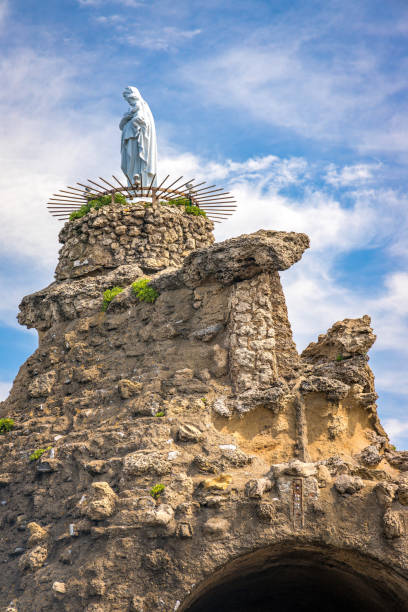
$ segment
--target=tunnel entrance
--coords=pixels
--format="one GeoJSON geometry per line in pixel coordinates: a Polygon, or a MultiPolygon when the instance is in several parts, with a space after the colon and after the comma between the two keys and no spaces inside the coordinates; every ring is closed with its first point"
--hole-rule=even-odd
{"type": "Polygon", "coordinates": [[[203,585],[199,592],[182,610],[188,612],[272,612],[408,612],[408,581],[375,561],[354,554],[317,550],[296,550],[268,558],[265,554],[254,553],[235,563],[235,567],[225,568],[210,580],[210,584],[203,585]]]}

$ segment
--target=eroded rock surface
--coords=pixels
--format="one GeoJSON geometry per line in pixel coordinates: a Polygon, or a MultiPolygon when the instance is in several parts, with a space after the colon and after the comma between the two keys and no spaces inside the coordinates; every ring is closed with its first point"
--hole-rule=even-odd
{"type": "Polygon", "coordinates": [[[374,380],[366,354],[375,339],[368,316],[338,322],[299,356],[294,344],[278,272],[296,263],[310,243],[304,234],[262,231],[212,245],[211,225],[204,219],[191,217],[174,208],[136,206],[128,210],[115,206],[66,225],[60,234],[64,244],[54,284],[22,300],[19,322],[40,331],[40,346],[21,368],[8,399],[1,404],[0,415],[15,419],[14,429],[0,437],[1,545],[0,610],[89,612],[187,610],[194,595],[214,574],[251,552],[317,546],[365,555],[399,577],[390,579],[389,589],[405,593],[407,571],[408,453],[393,451],[377,416],[374,380]],[[138,300],[130,285],[149,274],[159,297],[152,303],[138,300]],[[102,313],[102,293],[115,285],[124,288],[102,313]],[[31,459],[33,452],[42,449],[40,457],[31,459]]]}

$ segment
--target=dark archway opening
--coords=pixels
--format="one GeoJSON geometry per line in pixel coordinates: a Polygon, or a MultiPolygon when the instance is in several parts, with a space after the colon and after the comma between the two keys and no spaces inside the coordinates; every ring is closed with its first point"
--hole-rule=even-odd
{"type": "Polygon", "coordinates": [[[217,583],[214,578],[189,605],[183,608],[186,612],[272,612],[408,612],[407,585],[402,591],[400,580],[388,575],[388,570],[380,567],[368,559],[368,571],[363,573],[364,562],[350,565],[325,553],[308,550],[283,554],[274,559],[261,559],[258,568],[254,568],[254,559],[250,559],[249,567],[242,565],[229,575],[220,575],[217,583]]]}

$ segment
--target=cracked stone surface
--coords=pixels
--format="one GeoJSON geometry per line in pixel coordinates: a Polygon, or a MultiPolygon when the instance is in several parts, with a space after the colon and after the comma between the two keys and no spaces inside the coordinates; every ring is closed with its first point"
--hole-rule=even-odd
{"type": "Polygon", "coordinates": [[[66,225],[61,232],[62,248],[55,282],[21,301],[19,322],[39,331],[39,347],[21,367],[8,398],[0,404],[0,417],[14,418],[14,429],[0,437],[1,469],[0,610],[31,612],[187,611],[216,579],[236,570],[252,552],[265,564],[264,554],[319,548],[374,581],[385,581],[391,595],[408,597],[408,452],[393,450],[377,416],[374,380],[367,353],[375,339],[369,316],[337,322],[299,355],[293,340],[279,273],[299,261],[309,242],[306,235],[264,230],[214,244],[209,222],[169,207],[134,207],[127,211],[115,205],[66,225]],[[147,276],[159,295],[153,303],[139,301],[131,288],[132,282],[147,276]],[[124,288],[102,313],[102,293],[115,285],[124,288]],[[37,449],[45,449],[40,459],[30,461],[30,455],[37,449]]]}

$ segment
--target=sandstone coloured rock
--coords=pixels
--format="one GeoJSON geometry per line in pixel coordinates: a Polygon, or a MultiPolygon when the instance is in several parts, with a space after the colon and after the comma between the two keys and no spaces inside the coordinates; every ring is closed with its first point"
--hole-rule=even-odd
{"type": "Polygon", "coordinates": [[[106,206],[64,226],[60,236],[63,245],[53,284],[21,300],[19,322],[39,331],[39,347],[20,369],[8,398],[0,404],[0,416],[14,419],[14,428],[0,437],[1,463],[0,609],[22,612],[129,612],[197,612],[226,609],[247,612],[259,604],[262,609],[300,609],[312,594],[311,609],[405,612],[408,595],[407,492],[408,451],[393,450],[377,416],[374,380],[367,353],[375,339],[369,317],[340,320],[299,355],[294,344],[279,273],[297,262],[310,244],[303,233],[262,231],[213,244],[212,223],[173,206],[135,204],[106,206]],[[151,302],[137,298],[131,284],[144,278],[157,293],[151,302]],[[122,290],[102,312],[103,291],[119,286],[122,290]],[[48,451],[30,462],[33,451],[48,451]]]}
{"type": "Polygon", "coordinates": [[[117,498],[117,496],[107,482],[96,482],[91,484],[91,496],[84,506],[84,513],[92,520],[102,520],[111,516],[115,509],[117,498]]]}
{"type": "Polygon", "coordinates": [[[335,480],[334,485],[337,491],[342,495],[347,494],[352,495],[357,492],[363,488],[364,484],[361,478],[351,476],[346,474],[342,474],[335,480]]]}

